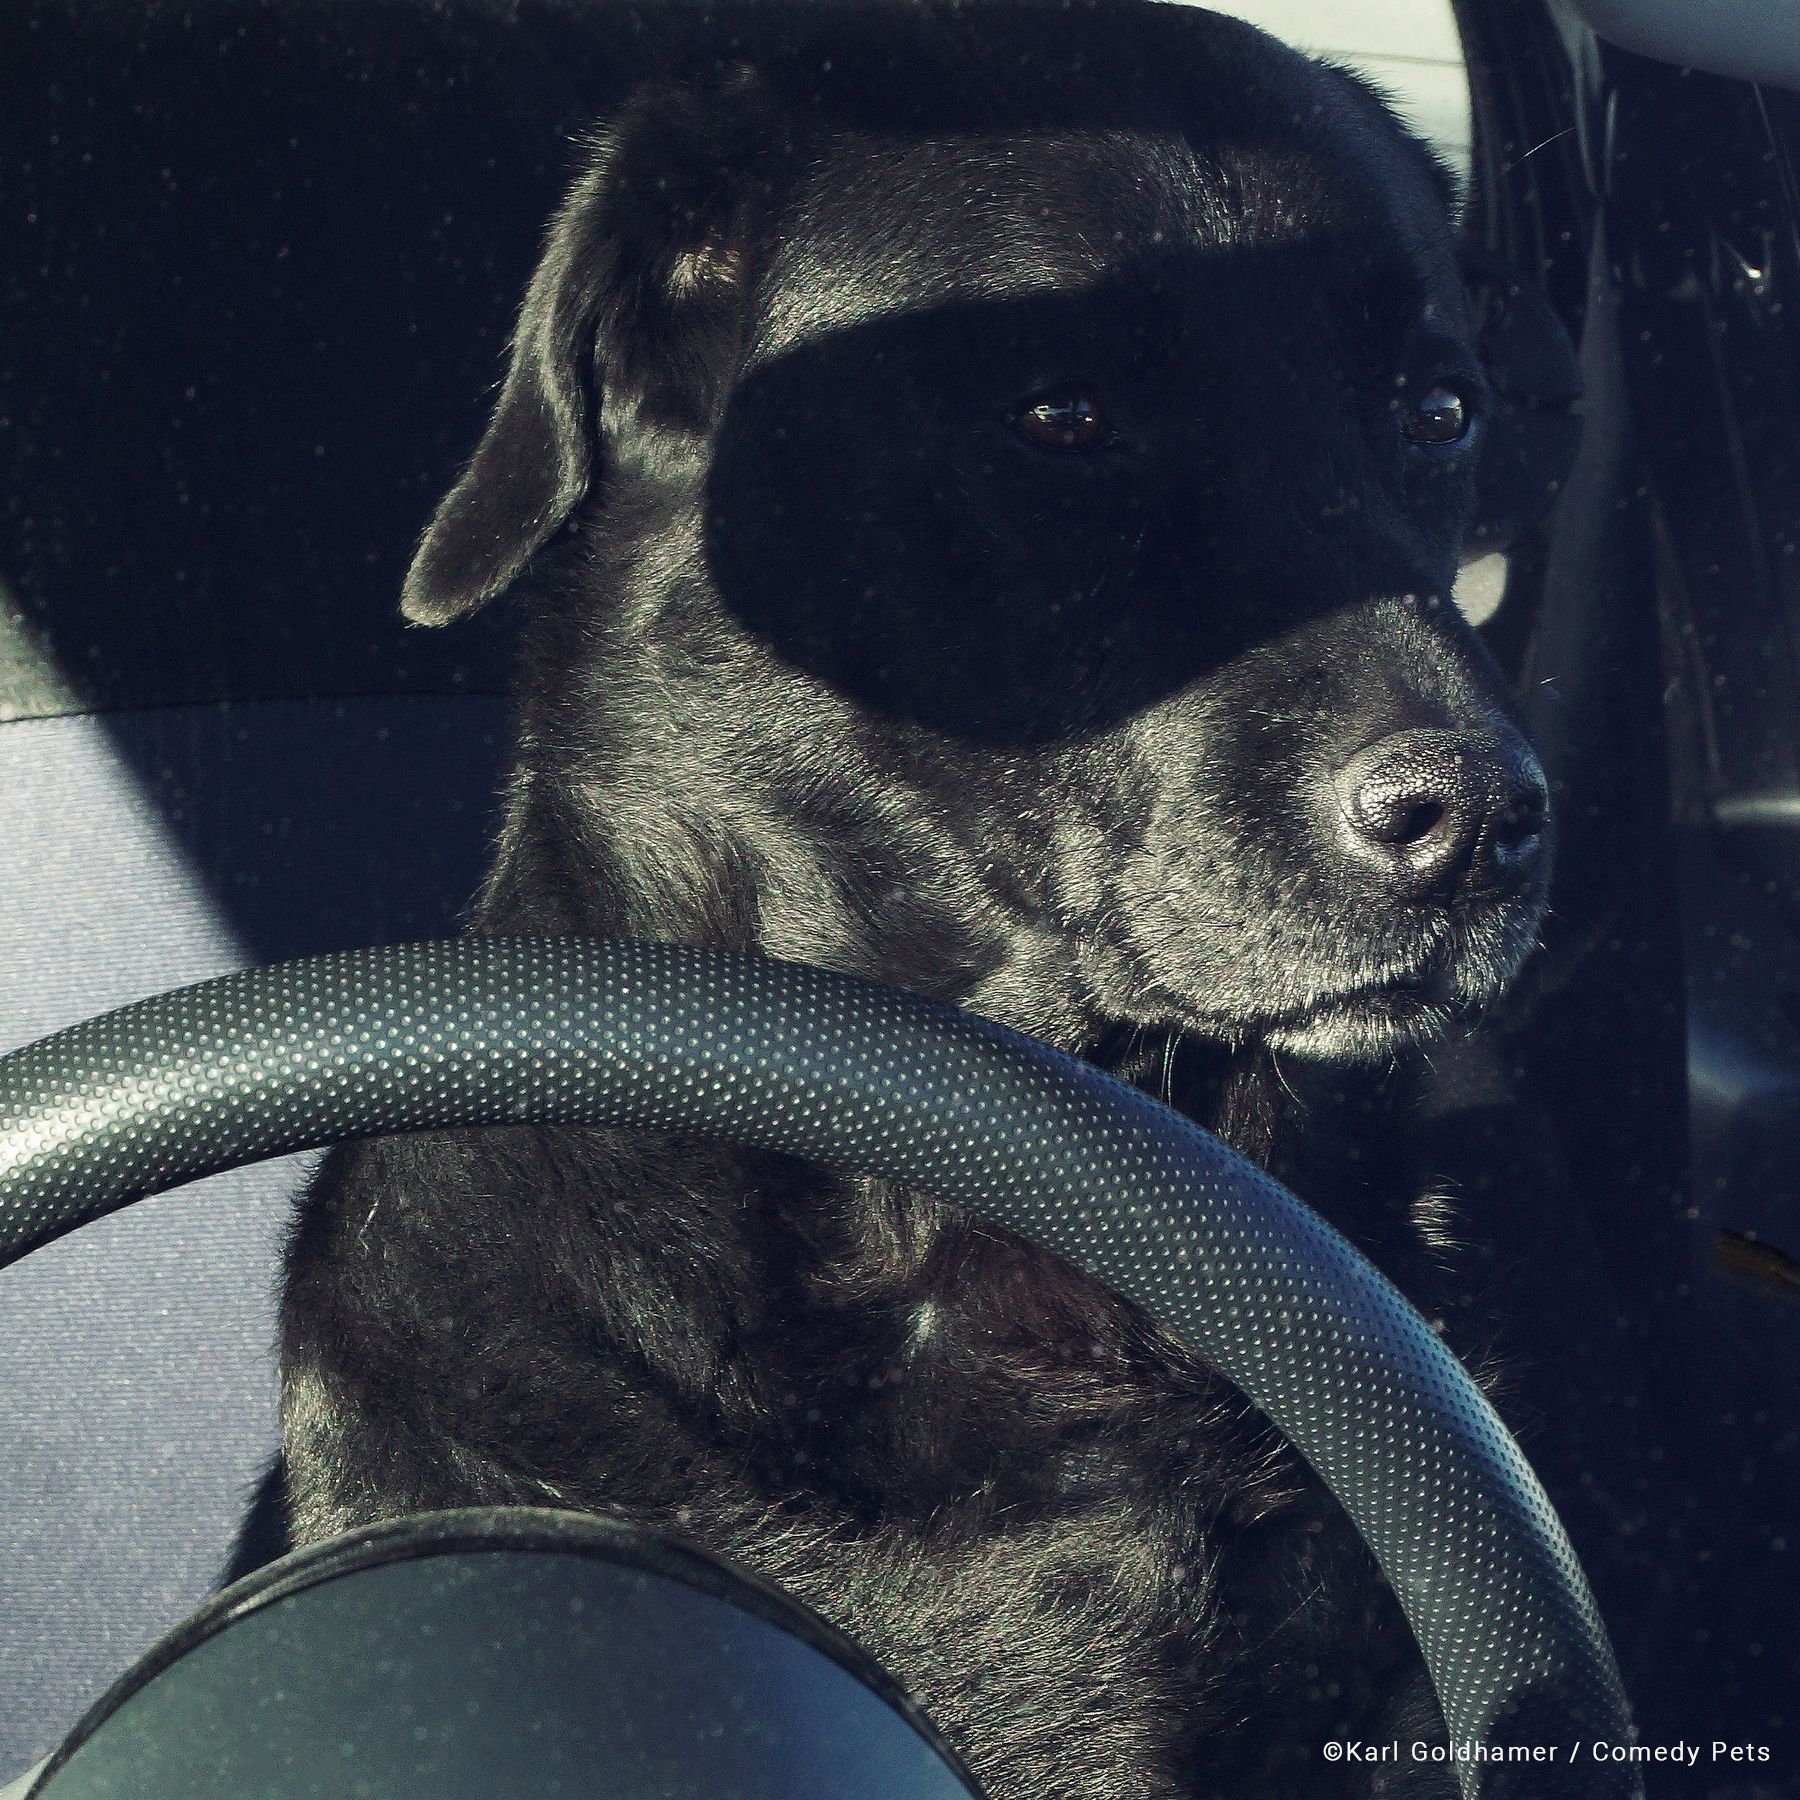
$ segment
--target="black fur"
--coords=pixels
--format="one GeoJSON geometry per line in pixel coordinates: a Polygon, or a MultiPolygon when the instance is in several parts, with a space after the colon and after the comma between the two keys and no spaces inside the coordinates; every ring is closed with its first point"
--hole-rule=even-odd
{"type": "MultiPolygon", "coordinates": [[[[648,86],[610,123],[549,235],[489,432],[427,533],[405,593],[412,618],[442,623],[508,591],[525,612],[520,735],[506,824],[476,929],[618,935],[759,949],[892,982],[972,1008],[1140,1079],[1295,1182],[1429,1307],[1440,1305],[1441,1205],[1405,1152],[1406,1051],[1497,999],[1535,935],[1547,871],[1538,782],[1500,678],[1446,597],[1471,519],[1480,439],[1419,446],[1399,426],[1422,389],[1453,382],[1478,421],[1487,393],[1470,349],[1442,173],[1363,86],[1210,14],[1118,3],[843,10],[807,36],[648,86]],[[1345,819],[1352,758],[1407,731],[1505,775],[1454,858],[1424,873],[1345,819]],[[1080,452],[1030,439],[1020,415],[1077,391],[1103,404],[1112,435],[1080,452]]],[[[778,1579],[860,1640],[914,1690],[998,1799],[1358,1792],[1443,1779],[1324,1764],[1323,1739],[1441,1733],[1415,1649],[1366,1554],[1330,1498],[1238,1395],[1126,1305],[1070,1269],[921,1195],[719,1145],[598,1131],[523,1129],[370,1142],[335,1153],[301,1210],[284,1299],[287,1515],[302,1542],[408,1510],[508,1501],[610,1509],[681,1531],[778,1579]]]]}

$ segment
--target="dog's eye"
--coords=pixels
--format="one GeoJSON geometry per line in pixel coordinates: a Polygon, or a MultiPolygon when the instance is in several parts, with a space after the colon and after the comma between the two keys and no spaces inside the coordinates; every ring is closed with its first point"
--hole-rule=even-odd
{"type": "Polygon", "coordinates": [[[1439,445],[1457,441],[1466,435],[1470,426],[1470,413],[1462,397],[1452,389],[1439,385],[1431,388],[1414,404],[1401,406],[1401,429],[1409,440],[1417,444],[1439,445]]]}
{"type": "Polygon", "coordinates": [[[1041,399],[1029,405],[1017,416],[1016,423],[1020,431],[1035,444],[1055,450],[1083,450],[1097,446],[1111,435],[1111,424],[1090,394],[1073,390],[1041,399]]]}

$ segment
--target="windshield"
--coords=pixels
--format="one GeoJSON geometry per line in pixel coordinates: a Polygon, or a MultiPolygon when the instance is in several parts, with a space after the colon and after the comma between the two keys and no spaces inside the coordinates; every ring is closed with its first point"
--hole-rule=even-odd
{"type": "MultiPolygon", "coordinates": [[[[758,5],[27,0],[0,30],[0,822],[13,859],[0,916],[0,1051],[163,990],[282,960],[467,934],[641,938],[774,956],[909,990],[1041,1040],[1173,1107],[1300,1196],[1376,1265],[1479,1381],[1562,1518],[1618,1657],[1637,1740],[1513,1739],[1691,1800],[1773,1800],[1800,1790],[1800,1190],[1800,405],[1795,94],[1610,44],[1557,0],[1259,0],[1240,6],[758,5]]],[[[679,1136],[524,1127],[306,1154],[232,1171],[97,1221],[0,1273],[0,1788],[47,1758],[125,1668],[221,1585],[339,1532],[444,1507],[521,1505],[619,1514],[783,1586],[888,1668],[992,1795],[1446,1792],[1461,1770],[1399,1600],[1326,1485],[1229,1383],[1111,1290],[920,1192],[679,1136]]]]}

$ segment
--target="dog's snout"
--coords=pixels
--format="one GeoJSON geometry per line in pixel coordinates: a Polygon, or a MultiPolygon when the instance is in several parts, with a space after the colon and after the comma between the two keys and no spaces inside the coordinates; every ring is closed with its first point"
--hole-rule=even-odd
{"type": "Polygon", "coordinates": [[[1394,887],[1409,898],[1447,897],[1456,890],[1518,887],[1533,878],[1545,852],[1548,795],[1541,767],[1527,744],[1510,730],[1476,736],[1443,730],[1415,729],[1391,734],[1355,754],[1339,773],[1336,785],[1354,853],[1378,866],[1394,887]]]}

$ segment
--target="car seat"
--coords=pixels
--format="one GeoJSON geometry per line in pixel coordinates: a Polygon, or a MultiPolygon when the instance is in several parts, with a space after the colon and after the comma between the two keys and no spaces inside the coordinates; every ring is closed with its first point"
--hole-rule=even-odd
{"type": "MultiPolygon", "coordinates": [[[[0,32],[0,159],[13,222],[0,236],[6,370],[0,403],[0,838],[11,857],[0,915],[0,1050],[122,1002],[256,962],[453,933],[481,875],[509,730],[505,623],[446,639],[401,631],[393,600],[412,539],[478,427],[482,393],[570,154],[568,136],[616,91],[607,43],[546,8],[513,24],[477,7],[437,17],[406,7],[193,10],[48,4],[12,10],[0,32]]],[[[225,1566],[250,1493],[276,1446],[272,1300],[286,1203],[305,1168],[300,1159],[233,1172],[106,1220],[0,1276],[0,1780],[42,1756],[127,1663],[202,1600],[225,1566]]]]}

